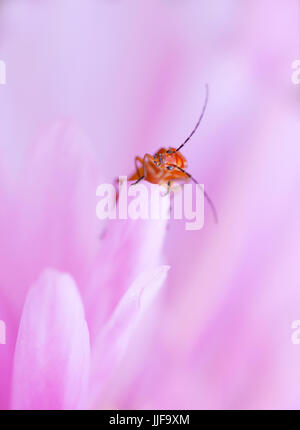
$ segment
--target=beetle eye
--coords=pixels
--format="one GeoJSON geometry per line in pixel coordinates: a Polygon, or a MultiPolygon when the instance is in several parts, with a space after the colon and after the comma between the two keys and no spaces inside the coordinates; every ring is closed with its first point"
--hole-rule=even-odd
{"type": "Polygon", "coordinates": [[[168,150],[167,153],[168,154],[172,154],[173,151],[172,150],[168,150]]]}
{"type": "Polygon", "coordinates": [[[168,171],[169,170],[173,170],[174,168],[174,166],[170,165],[171,166],[167,166],[168,171]]]}

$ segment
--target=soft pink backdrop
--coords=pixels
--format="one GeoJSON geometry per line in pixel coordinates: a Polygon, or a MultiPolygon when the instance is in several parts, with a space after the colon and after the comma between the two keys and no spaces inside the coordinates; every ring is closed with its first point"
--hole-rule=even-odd
{"type": "MultiPolygon", "coordinates": [[[[186,232],[181,223],[172,222],[164,238],[163,252],[159,262],[171,267],[160,297],[130,340],[130,347],[98,401],[90,407],[109,408],[300,408],[300,346],[291,343],[291,322],[300,318],[299,176],[300,168],[299,131],[299,88],[291,83],[291,62],[299,56],[299,5],[297,0],[210,0],[126,0],[6,0],[0,2],[0,56],[7,64],[7,86],[0,86],[0,189],[1,193],[0,280],[0,319],[7,321],[7,346],[0,345],[1,408],[10,407],[12,356],[24,301],[29,287],[47,266],[71,273],[85,298],[85,280],[97,251],[99,222],[95,217],[95,188],[82,185],[87,181],[95,185],[132,172],[134,156],[156,151],[160,146],[179,145],[192,129],[202,108],[205,82],[210,84],[210,97],[207,112],[199,130],[183,151],[189,161],[189,170],[206,188],[217,206],[220,222],[216,227],[208,209],[204,229],[198,232],[186,232]],[[65,193],[50,179],[57,180],[57,166],[46,143],[56,141],[62,132],[66,150],[59,145],[59,183],[70,185],[65,193]],[[68,168],[68,147],[72,146],[71,165],[77,175],[74,183],[68,168]],[[54,207],[47,203],[48,190],[59,197],[54,207]],[[76,205],[67,206],[74,192],[80,196],[76,205]],[[78,157],[72,143],[85,150],[84,157],[78,157]],[[41,219],[45,212],[49,218],[38,225],[31,220],[41,219]],[[58,226],[54,232],[47,232],[51,222],[58,226]],[[78,218],[75,229],[65,227],[78,218]]],[[[120,279],[116,275],[102,294],[107,313],[127,286],[118,287],[120,279]]],[[[131,263],[143,266],[133,248],[129,252],[131,263]]],[[[151,234],[146,240],[158,240],[151,234]]]]}

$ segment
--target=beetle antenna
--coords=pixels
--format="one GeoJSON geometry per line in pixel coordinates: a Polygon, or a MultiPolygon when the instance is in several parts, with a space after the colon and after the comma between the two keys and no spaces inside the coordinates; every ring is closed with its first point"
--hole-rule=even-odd
{"type": "Polygon", "coordinates": [[[205,84],[205,87],[206,93],[204,105],[199,119],[194,129],[193,130],[183,143],[177,148],[175,152],[179,151],[190,139],[196,131],[203,117],[208,103],[209,89],[208,84],[205,84]]]}
{"type": "MultiPolygon", "coordinates": [[[[216,225],[218,222],[218,217],[216,209],[211,199],[205,190],[201,187],[201,189],[207,201],[210,206],[213,213],[214,218],[216,225]]],[[[174,165],[174,166],[182,172],[186,174],[194,183],[200,185],[192,175],[187,172],[183,169],[178,166],[174,165]]]]}

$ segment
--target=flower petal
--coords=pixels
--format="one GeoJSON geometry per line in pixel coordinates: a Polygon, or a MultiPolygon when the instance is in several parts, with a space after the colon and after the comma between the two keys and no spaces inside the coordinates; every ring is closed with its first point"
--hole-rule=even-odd
{"type": "MultiPolygon", "coordinates": [[[[8,289],[18,290],[17,298],[19,311],[22,307],[27,291],[28,285],[31,285],[45,267],[52,267],[61,271],[71,273],[80,288],[82,276],[94,259],[99,246],[99,234],[100,226],[95,214],[95,191],[99,182],[98,173],[90,143],[76,123],[68,120],[61,120],[53,123],[28,153],[28,159],[20,176],[22,193],[18,190],[19,196],[15,206],[12,221],[13,229],[10,239],[10,253],[6,259],[10,262],[5,269],[8,273],[4,283],[8,289]],[[19,270],[15,270],[16,265],[19,270]]],[[[9,246],[5,243],[3,247],[9,246]]]]}
{"type": "Polygon", "coordinates": [[[1,291],[1,283],[0,285],[0,365],[0,382],[1,380],[0,389],[0,410],[7,410],[9,407],[11,382],[13,362],[13,356],[17,333],[17,325],[15,321],[14,315],[7,301],[1,291]]]}
{"type": "Polygon", "coordinates": [[[12,407],[16,409],[70,409],[82,407],[89,374],[89,361],[90,355],[89,334],[80,297],[75,284],[70,276],[48,269],[31,288],[27,296],[19,330],[15,353],[13,379],[12,407]]]}
{"type": "Polygon", "coordinates": [[[131,338],[138,324],[146,311],[152,303],[164,282],[170,266],[160,266],[154,270],[145,272],[140,275],[124,295],[113,314],[103,329],[92,351],[92,358],[91,381],[102,381],[101,387],[97,384],[93,384],[91,388],[91,397],[90,399],[92,403],[98,401],[103,389],[116,368],[120,363],[126,351],[131,338]]]}
{"type": "MultiPolygon", "coordinates": [[[[160,219],[134,220],[130,219],[122,220],[111,220],[109,221],[99,250],[89,277],[85,283],[87,287],[83,293],[83,298],[87,312],[92,342],[108,320],[118,303],[129,287],[142,272],[155,270],[162,262],[162,250],[166,233],[167,220],[162,218],[160,219]]],[[[145,186],[150,187],[145,181],[145,186]]]]}

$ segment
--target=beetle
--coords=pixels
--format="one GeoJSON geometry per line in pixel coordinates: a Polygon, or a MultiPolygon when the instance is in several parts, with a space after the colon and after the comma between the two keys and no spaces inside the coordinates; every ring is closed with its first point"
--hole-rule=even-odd
{"type": "MultiPolygon", "coordinates": [[[[166,148],[162,148],[153,155],[146,153],[143,158],[136,156],[135,159],[135,165],[136,171],[128,179],[128,181],[135,181],[131,185],[138,184],[140,181],[145,180],[151,183],[161,185],[167,185],[167,194],[170,190],[172,183],[181,182],[189,182],[191,179],[194,183],[198,184],[191,174],[186,171],[187,166],[188,166],[186,158],[182,155],[180,151],[191,138],[194,134],[199,126],[204,115],[208,102],[209,91],[207,83],[205,87],[206,92],[205,99],[201,114],[193,130],[181,145],[177,149],[173,147],[166,148]]],[[[206,191],[202,189],[205,197],[211,208],[214,216],[215,222],[218,222],[217,212],[213,203],[206,191]]]]}

